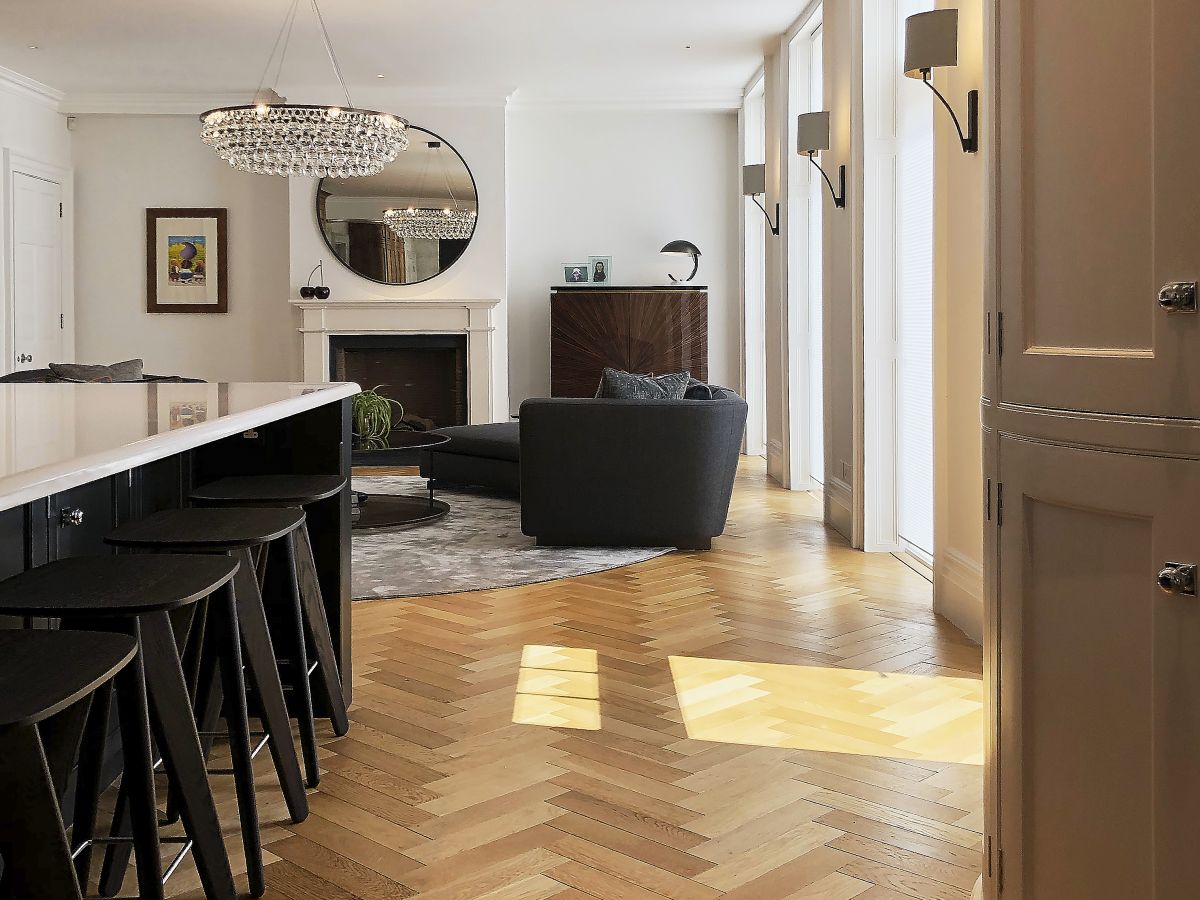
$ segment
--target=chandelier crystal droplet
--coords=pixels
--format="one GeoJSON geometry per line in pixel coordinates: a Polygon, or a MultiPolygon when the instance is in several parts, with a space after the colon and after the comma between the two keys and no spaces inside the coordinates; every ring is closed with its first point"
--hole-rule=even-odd
{"type": "Polygon", "coordinates": [[[201,115],[201,139],[234,168],[254,174],[345,178],[376,175],[408,147],[408,121],[395,115],[353,106],[316,0],[310,1],[335,73],[345,96],[346,106],[291,105],[272,88],[262,88],[282,41],[275,78],[277,82],[300,0],[293,0],[269,57],[252,104],[211,109],[201,115]]]}

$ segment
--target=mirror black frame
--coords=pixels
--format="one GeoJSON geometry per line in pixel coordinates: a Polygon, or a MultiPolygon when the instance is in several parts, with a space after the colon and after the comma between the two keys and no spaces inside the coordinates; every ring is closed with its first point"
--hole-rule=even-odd
{"type": "Polygon", "coordinates": [[[373,278],[358,271],[340,258],[332,244],[321,219],[320,208],[320,199],[321,187],[326,179],[322,178],[318,181],[314,192],[313,207],[316,224],[328,249],[333,256],[347,271],[370,282],[391,287],[406,287],[422,284],[441,276],[454,267],[466,254],[478,230],[480,203],[478,185],[472,170],[456,146],[432,130],[409,123],[409,135],[411,141],[413,129],[430,135],[429,140],[441,142],[442,146],[452,150],[462,163],[470,178],[475,200],[477,214],[474,228],[459,254],[453,261],[433,275],[423,279],[396,283],[373,278]]]}

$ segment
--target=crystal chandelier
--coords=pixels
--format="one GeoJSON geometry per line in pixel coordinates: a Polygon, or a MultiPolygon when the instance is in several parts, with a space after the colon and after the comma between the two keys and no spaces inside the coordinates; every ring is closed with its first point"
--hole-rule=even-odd
{"type": "Polygon", "coordinates": [[[273,47],[252,104],[218,108],[201,114],[202,140],[234,168],[255,174],[344,178],[376,175],[408,147],[407,121],[397,116],[354,107],[316,0],[310,0],[331,63],[346,100],[345,106],[327,106],[290,104],[272,88],[263,87],[279,49],[274,81],[277,85],[300,0],[293,0],[273,47]]]}
{"type": "MultiPolygon", "coordinates": [[[[446,190],[452,205],[444,208],[416,206],[400,209],[388,209],[384,211],[384,223],[400,238],[463,240],[470,238],[474,231],[477,215],[475,210],[460,208],[451,186],[440,141],[431,141],[426,146],[436,154],[446,190]]],[[[428,165],[427,160],[418,183],[417,196],[422,198],[428,165]]]]}

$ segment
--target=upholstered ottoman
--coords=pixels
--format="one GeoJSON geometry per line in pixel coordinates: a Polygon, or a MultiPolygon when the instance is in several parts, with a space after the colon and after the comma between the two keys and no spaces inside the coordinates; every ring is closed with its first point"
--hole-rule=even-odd
{"type": "Polygon", "coordinates": [[[422,475],[442,485],[464,485],[479,486],[515,495],[520,493],[520,435],[518,422],[446,427],[435,431],[450,438],[450,442],[422,452],[420,466],[422,475]]]}

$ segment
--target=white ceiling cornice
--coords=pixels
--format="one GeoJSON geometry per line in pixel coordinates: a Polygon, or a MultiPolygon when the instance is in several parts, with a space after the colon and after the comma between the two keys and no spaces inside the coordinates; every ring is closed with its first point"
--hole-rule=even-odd
{"type": "MultiPolygon", "coordinates": [[[[62,97],[59,110],[67,115],[198,115],[212,108],[247,104],[254,91],[245,91],[234,93],[91,93],[71,92],[62,97]]],[[[386,109],[402,116],[406,107],[449,107],[454,108],[504,106],[514,91],[510,89],[481,90],[437,89],[414,89],[384,90],[376,89],[356,92],[355,103],[364,107],[386,109]]],[[[296,87],[288,92],[298,98],[306,92],[296,87]]]]}
{"type": "Polygon", "coordinates": [[[0,89],[51,107],[58,107],[63,97],[63,93],[43,83],[1,66],[0,67],[0,89]]]}
{"type": "Polygon", "coordinates": [[[734,111],[740,109],[743,99],[743,90],[739,89],[678,92],[650,92],[624,96],[618,95],[553,95],[539,92],[533,93],[518,90],[509,102],[508,109],[561,111],[580,110],[648,110],[734,111]]]}

